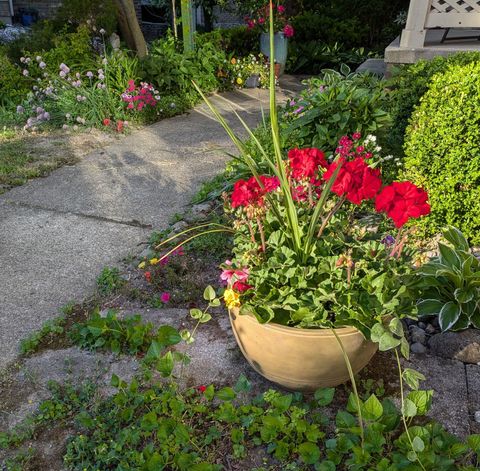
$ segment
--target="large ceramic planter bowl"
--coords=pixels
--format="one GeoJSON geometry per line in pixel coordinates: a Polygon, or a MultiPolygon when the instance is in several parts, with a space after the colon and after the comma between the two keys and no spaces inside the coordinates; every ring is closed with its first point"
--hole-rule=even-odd
{"type": "MultiPolygon", "coordinates": [[[[239,346],[246,359],[257,372],[269,380],[290,390],[308,392],[324,387],[333,387],[345,382],[350,378],[341,348],[334,334],[328,329],[303,329],[288,327],[276,324],[260,324],[253,315],[245,314],[240,315],[237,310],[232,310],[229,314],[232,327],[239,346]]],[[[347,327],[334,330],[343,344],[355,374],[367,365],[377,350],[377,344],[365,339],[361,332],[354,328],[347,327]]]]}

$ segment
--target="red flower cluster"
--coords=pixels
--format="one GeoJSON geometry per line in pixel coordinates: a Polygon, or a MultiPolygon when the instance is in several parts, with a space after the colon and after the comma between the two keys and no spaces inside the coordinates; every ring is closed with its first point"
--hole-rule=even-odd
{"type": "MultiPolygon", "coordinates": [[[[328,163],[323,152],[315,148],[293,149],[288,152],[288,158],[289,168],[286,173],[290,176],[292,196],[295,201],[304,201],[308,200],[313,204],[313,197],[321,194],[321,187],[323,183],[329,181],[340,164],[342,164],[336,179],[332,186],[332,192],[358,206],[364,201],[375,199],[376,211],[386,213],[393,221],[396,227],[400,228],[410,219],[429,214],[430,210],[427,193],[410,182],[396,182],[383,188],[380,170],[370,166],[366,161],[373,156],[358,142],[361,138],[361,133],[354,133],[351,140],[348,136],[342,137],[336,151],[340,156],[339,160],[331,164],[328,163]]],[[[260,176],[264,188],[262,188],[253,176],[248,181],[240,180],[235,183],[231,199],[233,208],[252,205],[263,206],[263,196],[279,187],[280,183],[277,177],[260,176]]],[[[250,288],[247,284],[242,284],[235,288],[240,292],[250,288]]]]}
{"type": "Polygon", "coordinates": [[[326,169],[328,166],[324,153],[320,150],[315,148],[309,148],[301,149],[295,148],[288,152],[289,163],[292,170],[292,177],[297,180],[314,178],[318,176],[319,167],[326,169]]]}
{"type": "MultiPolygon", "coordinates": [[[[332,187],[332,191],[339,196],[345,195],[346,199],[354,204],[358,205],[367,200],[374,198],[382,186],[382,182],[380,176],[380,170],[370,168],[362,157],[358,157],[351,161],[347,161],[342,157],[340,161],[342,165],[335,181],[332,187]]],[[[331,178],[337,167],[338,163],[333,163],[323,175],[323,179],[327,181],[331,178]]]]}
{"type": "Polygon", "coordinates": [[[249,290],[253,288],[253,286],[252,286],[247,283],[243,281],[236,281],[232,286],[232,288],[236,291],[240,293],[242,293],[249,290]]]}
{"type": "Polygon", "coordinates": [[[130,80],[127,85],[129,85],[127,89],[121,96],[123,101],[128,103],[126,108],[141,111],[146,105],[156,106],[158,97],[157,93],[153,86],[147,83],[143,82],[137,87],[135,84],[134,80],[130,80]]]}
{"type": "Polygon", "coordinates": [[[259,176],[261,183],[262,181],[263,189],[259,184],[255,177],[251,177],[248,181],[240,180],[236,182],[231,196],[232,208],[236,208],[242,206],[244,207],[255,204],[260,206],[263,205],[263,196],[268,193],[273,191],[281,185],[277,177],[259,176]]]}
{"type": "Polygon", "coordinates": [[[378,195],[376,199],[375,206],[377,212],[385,212],[393,221],[397,228],[401,227],[411,218],[417,218],[430,213],[430,206],[427,201],[428,197],[427,193],[410,182],[406,181],[404,182],[395,182],[385,187],[378,195]]]}

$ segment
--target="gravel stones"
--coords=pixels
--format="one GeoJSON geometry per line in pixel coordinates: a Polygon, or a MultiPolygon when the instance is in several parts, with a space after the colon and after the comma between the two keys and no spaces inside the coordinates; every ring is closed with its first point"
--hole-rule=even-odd
{"type": "Polygon", "coordinates": [[[468,329],[460,332],[446,332],[433,335],[429,340],[429,346],[432,354],[446,358],[454,359],[465,363],[476,364],[480,364],[480,330],[472,329],[468,329]]]}

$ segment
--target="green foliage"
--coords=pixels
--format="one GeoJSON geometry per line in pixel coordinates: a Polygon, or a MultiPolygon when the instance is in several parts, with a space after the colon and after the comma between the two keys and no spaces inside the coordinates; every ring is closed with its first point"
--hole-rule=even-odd
{"type": "Polygon", "coordinates": [[[389,133],[386,137],[386,143],[390,151],[395,155],[402,155],[405,131],[410,120],[414,109],[420,102],[421,99],[428,89],[433,77],[438,74],[443,74],[453,65],[466,65],[480,60],[480,53],[474,52],[465,52],[443,57],[438,56],[431,60],[423,60],[411,65],[406,65],[398,67],[394,69],[393,76],[389,81],[388,85],[391,92],[389,95],[389,109],[395,124],[389,133]]]}
{"type": "Polygon", "coordinates": [[[91,44],[91,34],[88,28],[84,25],[79,27],[74,31],[70,31],[65,27],[54,33],[52,43],[49,48],[40,49],[35,42],[29,42],[23,51],[25,55],[35,58],[39,54],[47,65],[47,70],[55,76],[58,74],[60,64],[64,63],[72,69],[76,69],[85,71],[95,67],[95,56],[91,44]]]}
{"type": "Polygon", "coordinates": [[[23,76],[20,68],[12,63],[6,54],[0,48],[0,106],[2,106],[14,103],[23,98],[23,95],[27,93],[28,89],[28,85],[23,76]]]}
{"type": "Polygon", "coordinates": [[[409,0],[370,0],[366,2],[362,0],[325,0],[321,2],[314,0],[304,0],[300,2],[299,15],[294,18],[294,28],[296,25],[296,34],[293,39],[303,40],[314,39],[330,44],[337,42],[342,43],[347,47],[357,47],[362,46],[384,52],[384,48],[401,32],[401,26],[395,20],[400,12],[408,10],[409,0]]]}
{"type": "Polygon", "coordinates": [[[115,353],[127,353],[131,354],[146,353],[154,342],[163,348],[178,343],[181,339],[178,333],[172,328],[168,326],[161,327],[156,331],[152,323],[143,323],[140,315],[131,316],[124,319],[119,319],[116,311],[110,309],[103,318],[97,309],[95,310],[89,319],[82,323],[75,324],[70,332],[70,336],[74,342],[83,348],[92,349],[107,349],[115,353]]]}
{"type": "Polygon", "coordinates": [[[140,78],[138,58],[130,52],[123,50],[119,50],[117,51],[113,51],[107,55],[107,62],[102,69],[105,71],[105,82],[109,90],[118,95],[124,93],[128,86],[128,81],[133,80],[136,84],[140,78]]]}
{"type": "Polygon", "coordinates": [[[435,75],[432,79],[429,88],[412,117],[410,125],[407,130],[405,146],[405,177],[427,191],[432,209],[431,214],[418,223],[427,235],[434,235],[447,224],[457,226],[474,245],[480,243],[480,158],[480,116],[477,111],[480,105],[480,66],[477,62],[462,66],[452,66],[443,74],[435,75]]]}
{"type": "Polygon", "coordinates": [[[480,261],[472,253],[466,240],[460,231],[454,227],[450,227],[442,234],[449,245],[439,242],[439,256],[434,258],[420,268],[417,275],[422,292],[418,307],[419,315],[432,316],[438,316],[441,331],[466,329],[470,326],[480,328],[480,261]]]}
{"type": "MultiPolygon", "coordinates": [[[[66,148],[63,152],[59,147],[55,152],[50,151],[46,153],[45,146],[38,146],[37,142],[42,139],[36,136],[28,136],[15,130],[8,129],[4,131],[0,131],[0,193],[11,187],[23,184],[29,179],[41,176],[45,176],[54,169],[65,163],[72,163],[76,160],[66,148]]],[[[2,113],[3,109],[0,106],[0,126],[7,125],[22,125],[26,122],[24,115],[14,112],[10,115],[9,113],[2,113]],[[7,118],[4,123],[1,118],[7,118]]]]}
{"type": "Polygon", "coordinates": [[[20,350],[23,355],[28,355],[33,353],[37,351],[39,345],[43,342],[60,334],[64,334],[64,327],[66,322],[66,318],[63,315],[52,320],[49,320],[44,323],[40,329],[21,341],[20,346],[20,350]]]}
{"type": "Polygon", "coordinates": [[[153,42],[149,56],[142,61],[142,76],[160,90],[169,94],[184,94],[190,97],[193,103],[196,99],[196,95],[193,90],[191,81],[195,80],[198,86],[207,93],[217,89],[221,84],[218,72],[227,60],[224,52],[216,49],[212,43],[207,42],[198,47],[196,51],[189,53],[183,53],[171,34],[164,38],[153,42]]]}
{"type": "Polygon", "coordinates": [[[202,183],[200,189],[195,195],[192,200],[192,204],[197,204],[209,200],[218,199],[221,195],[224,190],[225,186],[225,174],[220,174],[207,181],[202,183]]]}
{"type": "Polygon", "coordinates": [[[107,295],[115,292],[125,285],[125,280],[121,276],[119,269],[115,268],[105,267],[97,279],[97,289],[99,293],[103,295],[107,295]]]}
{"type": "MultiPolygon", "coordinates": [[[[261,323],[272,321],[279,324],[308,328],[352,325],[362,331],[366,337],[370,338],[370,329],[388,315],[412,315],[412,293],[409,286],[408,275],[412,272],[405,260],[396,261],[388,258],[390,250],[380,240],[380,234],[373,235],[358,225],[357,229],[347,229],[347,220],[355,220],[353,213],[341,215],[332,221],[321,237],[321,242],[312,246],[307,263],[303,263],[300,257],[288,246],[287,237],[273,214],[267,213],[263,229],[268,238],[265,255],[252,256],[256,246],[251,240],[248,227],[239,228],[235,237],[234,246],[235,259],[238,266],[248,266],[250,270],[248,281],[255,289],[242,295],[242,311],[254,313],[261,323]]],[[[305,234],[312,214],[306,211],[299,219],[300,230],[305,234]]],[[[393,348],[400,344],[399,340],[385,349],[393,348]]]]}
{"type": "Polygon", "coordinates": [[[88,21],[91,27],[96,27],[97,31],[103,28],[107,34],[111,34],[116,30],[117,24],[117,10],[114,0],[63,0],[56,12],[54,20],[54,24],[58,26],[66,24],[74,26],[78,26],[84,24],[88,21]]]}
{"type": "Polygon", "coordinates": [[[339,69],[342,64],[355,68],[366,60],[370,55],[363,47],[357,48],[346,49],[337,43],[331,45],[320,43],[313,41],[302,42],[298,41],[293,43],[289,47],[289,51],[287,61],[287,72],[294,74],[320,74],[325,68],[339,69]]]}
{"type": "Polygon", "coordinates": [[[280,116],[281,135],[285,148],[302,147],[316,147],[328,152],[333,152],[341,136],[354,132],[360,132],[364,135],[369,134],[377,134],[387,128],[392,123],[386,109],[386,98],[383,81],[371,75],[351,73],[347,66],[342,66],[340,72],[326,70],[321,77],[310,79],[307,83],[307,89],[301,92],[299,99],[289,103],[282,109],[280,116]]]}
{"type": "Polygon", "coordinates": [[[68,383],[61,385],[55,382],[48,382],[47,387],[51,397],[40,404],[36,413],[32,416],[28,417],[13,428],[7,432],[0,432],[0,450],[20,446],[21,444],[35,436],[36,432],[43,427],[54,422],[63,422],[77,414],[81,409],[90,405],[96,392],[96,386],[88,381],[77,388],[68,383]]]}
{"type": "Polygon", "coordinates": [[[216,49],[224,50],[228,58],[235,57],[244,57],[253,54],[257,55],[260,53],[259,46],[259,40],[257,32],[249,29],[245,26],[238,26],[233,28],[223,29],[217,29],[208,33],[199,34],[197,37],[197,43],[200,47],[206,43],[212,43],[216,49]]]}
{"type": "MultiPolygon", "coordinates": [[[[313,469],[328,471],[338,469],[374,469],[379,470],[420,469],[419,461],[426,471],[475,470],[480,449],[480,437],[472,434],[464,443],[446,432],[441,426],[431,423],[409,426],[408,433],[401,430],[399,413],[392,401],[371,395],[360,401],[364,416],[365,438],[361,445],[360,430],[350,401],[346,409],[340,408],[331,423],[325,407],[332,403],[334,390],[318,390],[313,397],[304,398],[301,394],[283,393],[269,389],[252,400],[249,395],[252,386],[246,377],[241,376],[235,386],[219,388],[212,386],[182,390],[174,383],[144,387],[135,379],[129,384],[114,375],[111,383],[118,390],[113,396],[95,400],[95,389],[88,384],[77,390],[69,386],[50,385],[53,396],[41,404],[39,412],[29,420],[28,427],[0,435],[0,444],[6,447],[18,446],[30,437],[39,426],[49,426],[67,420],[74,433],[63,456],[68,469],[116,469],[128,462],[128,469],[158,469],[215,471],[230,466],[245,466],[245,458],[260,447],[264,447],[274,463],[282,469],[313,469]]],[[[427,409],[430,391],[418,391],[417,395],[408,396],[419,405],[422,412],[427,409]]]]}

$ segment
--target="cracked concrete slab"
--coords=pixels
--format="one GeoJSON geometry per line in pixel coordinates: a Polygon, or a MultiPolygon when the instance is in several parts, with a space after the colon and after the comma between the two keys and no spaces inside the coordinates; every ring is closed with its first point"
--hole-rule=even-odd
{"type": "Polygon", "coordinates": [[[107,264],[113,263],[127,255],[148,238],[149,230],[137,227],[73,215],[35,209],[0,202],[0,371],[17,356],[19,341],[41,327],[43,322],[58,315],[59,309],[69,301],[91,295],[95,287],[95,280],[102,268],[107,264]]]}
{"type": "MultiPolygon", "coordinates": [[[[17,356],[19,341],[39,328],[44,321],[55,316],[61,306],[73,299],[79,300],[93,294],[96,278],[103,266],[114,264],[130,252],[141,251],[135,248],[148,237],[150,227],[164,228],[175,213],[183,210],[202,182],[221,172],[228,157],[224,152],[234,150],[228,137],[204,103],[189,113],[148,126],[106,148],[93,152],[76,165],[63,167],[45,178],[31,181],[0,196],[0,371],[17,356]]],[[[263,111],[268,112],[268,90],[244,90],[211,97],[226,119],[231,122],[236,131],[245,135],[244,127],[235,119],[234,107],[251,127],[261,122],[263,111]]],[[[299,82],[287,77],[287,88],[298,88],[299,82]]],[[[279,99],[287,95],[281,91],[279,99]]]]}
{"type": "MultiPolygon", "coordinates": [[[[201,182],[221,172],[228,157],[227,152],[233,152],[234,148],[228,136],[212,116],[206,104],[202,104],[190,113],[159,122],[136,132],[119,143],[114,144],[103,150],[93,153],[74,166],[64,167],[53,173],[47,178],[34,180],[24,186],[13,189],[4,196],[5,200],[30,206],[147,225],[157,228],[164,227],[171,215],[182,210],[190,201],[201,182]]],[[[252,126],[257,125],[268,102],[268,90],[255,90],[250,92],[237,92],[211,97],[214,103],[237,132],[245,135],[245,130],[235,117],[231,107],[236,107],[242,117],[252,126]]]]}

